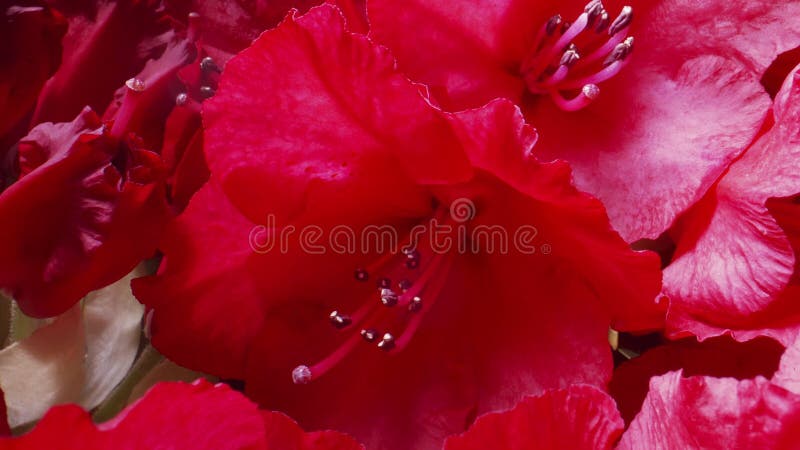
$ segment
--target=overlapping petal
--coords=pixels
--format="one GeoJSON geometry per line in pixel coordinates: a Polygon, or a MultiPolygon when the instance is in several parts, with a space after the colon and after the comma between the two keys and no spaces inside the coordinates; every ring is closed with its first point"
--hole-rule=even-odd
{"type": "Polygon", "coordinates": [[[21,179],[0,195],[0,216],[5,218],[0,226],[5,239],[0,249],[0,285],[7,289],[27,314],[38,317],[55,315],[63,312],[90,291],[107,285],[131,271],[139,261],[152,255],[161,229],[168,218],[165,202],[162,165],[158,156],[146,150],[128,147],[133,143],[120,142],[108,136],[96,115],[87,108],[73,122],[56,124],[46,123],[34,129],[20,144],[20,161],[21,179]]]}
{"type": "Polygon", "coordinates": [[[127,408],[111,421],[98,425],[93,424],[89,414],[75,405],[60,406],[52,409],[32,431],[20,437],[0,439],[0,446],[5,449],[35,449],[50,448],[92,450],[159,448],[189,448],[201,450],[229,449],[234,450],[354,450],[361,448],[351,438],[335,432],[305,433],[290,419],[277,413],[261,411],[243,396],[224,385],[212,385],[202,379],[191,384],[179,383],[161,383],[153,388],[141,399],[127,408]]]}
{"type": "MultiPolygon", "coordinates": [[[[399,2],[376,0],[368,5],[372,37],[396,52],[401,67],[415,79],[429,84],[437,100],[450,108],[473,107],[500,95],[523,103],[528,120],[541,132],[537,155],[548,158],[564,158],[572,164],[578,186],[603,200],[616,227],[627,241],[660,236],[679,214],[696,202],[749,143],[758,130],[770,103],[758,80],[771,59],[797,45],[799,28],[790,20],[798,2],[687,2],[681,1],[633,2],[635,18],[631,27],[637,48],[621,74],[601,84],[601,95],[592,105],[576,113],[561,112],[548,97],[528,95],[518,69],[537,32],[554,13],[562,13],[567,21],[581,13],[585,2],[482,1],[448,2],[399,2]]],[[[607,8],[612,18],[622,4],[608,1],[607,8]]]]}
{"type": "MultiPolygon", "coordinates": [[[[677,247],[674,259],[665,271],[665,292],[671,299],[668,328],[675,334],[689,332],[704,337],[720,333],[725,330],[758,330],[764,328],[778,328],[777,323],[798,313],[791,306],[792,289],[786,290],[795,269],[795,256],[790,239],[770,212],[767,203],[770,198],[792,196],[800,192],[798,157],[800,150],[800,78],[793,73],[775,99],[774,124],[728,171],[703,200],[682,218],[678,228],[677,247]]],[[[777,331],[772,333],[787,345],[793,341],[793,334],[777,331]]]]}
{"type": "Polygon", "coordinates": [[[623,425],[612,399],[602,391],[590,386],[574,385],[566,389],[547,392],[537,397],[528,397],[508,412],[488,414],[479,418],[467,432],[447,439],[444,450],[480,450],[490,448],[501,448],[507,450],[540,449],[559,449],[591,450],[611,448],[622,432],[623,425]]]}

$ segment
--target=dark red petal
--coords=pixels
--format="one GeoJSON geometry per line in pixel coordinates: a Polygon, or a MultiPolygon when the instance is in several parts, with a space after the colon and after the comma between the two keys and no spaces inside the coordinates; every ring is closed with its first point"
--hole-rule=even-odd
{"type": "Polygon", "coordinates": [[[493,448],[508,450],[548,449],[555,450],[559,449],[590,450],[610,449],[622,431],[624,425],[612,400],[608,395],[594,387],[582,385],[574,385],[566,389],[547,392],[539,396],[526,398],[508,412],[488,414],[480,417],[465,434],[448,438],[443,450],[483,450],[493,448]]]}
{"type": "Polygon", "coordinates": [[[152,255],[160,232],[168,217],[164,199],[163,168],[157,155],[141,150],[123,148],[124,144],[103,136],[98,117],[87,108],[71,123],[43,124],[34,129],[20,144],[21,179],[0,195],[0,233],[6,237],[0,249],[0,285],[7,288],[26,314],[39,317],[56,315],[64,311],[90,291],[115,281],[130,271],[141,260],[152,255]]]}
{"type": "Polygon", "coordinates": [[[184,39],[172,34],[163,53],[155,59],[149,60],[141,71],[119,88],[115,94],[115,100],[104,113],[104,120],[113,122],[111,134],[121,138],[132,132],[140,137],[148,148],[159,150],[162,142],[164,130],[164,123],[176,104],[175,98],[180,86],[177,75],[179,70],[195,58],[195,45],[184,39]],[[133,89],[127,84],[137,83],[137,89],[133,89]]]}
{"type": "Polygon", "coordinates": [[[361,450],[365,449],[349,436],[333,431],[321,431],[305,433],[294,420],[284,414],[276,412],[261,411],[265,425],[267,450],[361,450]]]}
{"type": "Polygon", "coordinates": [[[682,233],[678,239],[675,259],[665,270],[665,292],[670,298],[669,329],[677,333],[688,331],[703,337],[707,336],[706,330],[697,326],[697,322],[721,329],[758,329],[766,322],[783,319],[787,315],[785,309],[780,307],[781,297],[794,272],[795,256],[789,239],[767,208],[767,200],[774,197],[786,197],[800,192],[800,81],[800,75],[792,74],[778,95],[774,109],[775,124],[736,162],[708,195],[681,219],[682,233]]]}
{"type": "Polygon", "coordinates": [[[195,195],[186,210],[167,228],[160,247],[165,256],[157,276],[136,279],[132,283],[135,296],[151,310],[150,335],[154,346],[179,364],[192,368],[197,368],[227,378],[244,378],[244,368],[251,342],[262,326],[263,316],[260,295],[254,286],[246,261],[254,254],[247,241],[254,224],[245,219],[230,204],[214,183],[210,182],[195,195]]]}
{"type": "Polygon", "coordinates": [[[0,60],[4,61],[0,68],[0,139],[5,134],[31,110],[43,85],[58,68],[61,63],[61,40],[67,30],[66,22],[62,16],[40,2],[19,2],[6,1],[0,4],[3,23],[0,33],[0,42],[4,43],[0,48],[0,60]]]}
{"type": "Polygon", "coordinates": [[[33,125],[45,122],[62,122],[70,120],[87,105],[96,111],[103,111],[110,102],[114,93],[125,81],[139,72],[146,62],[161,53],[171,34],[167,32],[168,26],[156,0],[126,0],[110,2],[99,0],[90,0],[78,2],[70,0],[51,0],[50,3],[67,17],[70,26],[64,41],[63,61],[57,72],[45,85],[39,98],[32,122],[33,125]]]}
{"type": "Polygon", "coordinates": [[[348,210],[357,215],[371,208],[392,209],[419,199],[412,191],[415,182],[438,183],[461,179],[470,175],[468,164],[437,111],[429,106],[417,87],[395,71],[394,61],[384,48],[373,45],[363,36],[351,34],[344,29],[344,21],[337,9],[324,4],[298,19],[290,17],[277,28],[264,33],[254,44],[229,62],[222,77],[218,94],[204,105],[204,122],[206,129],[206,156],[213,177],[218,179],[234,205],[253,221],[262,221],[269,212],[283,217],[299,212],[308,196],[325,195],[324,201],[338,214],[348,210]]]}
{"type": "MultiPolygon", "coordinates": [[[[564,162],[539,163],[531,153],[537,138],[535,133],[524,121],[518,108],[508,101],[499,100],[481,109],[455,114],[453,123],[461,135],[473,165],[497,177],[534,202],[526,207],[504,207],[505,211],[537,229],[540,242],[548,244],[553,259],[564,260],[607,306],[614,321],[613,326],[620,330],[638,330],[659,328],[663,324],[664,306],[656,301],[661,281],[659,257],[652,252],[634,252],[611,228],[602,203],[572,186],[570,167],[564,162]]],[[[509,197],[499,195],[498,202],[509,197]]]]}
{"type": "Polygon", "coordinates": [[[705,375],[719,377],[733,377],[739,379],[751,378],[758,376],[771,377],[777,369],[780,358],[784,348],[774,340],[764,337],[741,343],[737,342],[729,337],[725,336],[698,342],[691,338],[669,343],[647,351],[642,355],[622,364],[616,369],[609,385],[609,390],[614,397],[626,422],[630,422],[639,411],[647,393],[649,382],[652,377],[682,368],[684,376],[705,375]]]}
{"type": "Polygon", "coordinates": [[[274,27],[285,17],[289,10],[295,8],[304,13],[312,6],[322,3],[324,0],[259,0],[244,2],[234,2],[215,0],[165,0],[167,10],[173,17],[181,21],[186,20],[190,12],[199,15],[190,26],[195,26],[204,50],[217,60],[220,64],[224,64],[234,55],[247,47],[265,30],[274,27]]]}
{"type": "Polygon", "coordinates": [[[759,448],[782,449],[796,448],[800,423],[800,395],[794,394],[773,384],[761,377],[750,380],[737,380],[729,378],[696,377],[684,378],[680,372],[671,372],[651,380],[649,393],[642,408],[620,441],[619,449],[686,448],[721,449],[742,448],[759,448]]]}
{"type": "Polygon", "coordinates": [[[127,408],[111,421],[95,426],[89,414],[75,405],[59,406],[51,409],[32,431],[20,437],[0,441],[2,448],[25,450],[52,448],[91,450],[177,448],[205,450],[229,449],[254,450],[271,448],[265,445],[264,423],[256,405],[225,385],[212,385],[204,380],[199,380],[192,384],[178,383],[162,383],[149,390],[143,398],[127,408]]]}

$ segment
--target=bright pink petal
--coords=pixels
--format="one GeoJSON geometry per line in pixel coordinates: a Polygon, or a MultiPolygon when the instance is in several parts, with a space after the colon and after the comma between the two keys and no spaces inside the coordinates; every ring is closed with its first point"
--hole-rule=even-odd
{"type": "Polygon", "coordinates": [[[711,192],[681,219],[681,234],[678,238],[675,258],[665,271],[665,292],[671,300],[669,329],[677,333],[687,331],[698,334],[705,334],[694,324],[698,322],[719,328],[756,328],[768,321],[782,319],[787,315],[780,304],[782,294],[794,272],[795,258],[791,242],[767,208],[767,200],[773,197],[785,197],[800,193],[800,75],[792,75],[778,95],[774,109],[775,123],[730,169],[711,192]]]}
{"type": "Polygon", "coordinates": [[[621,364],[615,371],[608,389],[615,399],[625,420],[628,424],[640,410],[648,390],[649,381],[652,377],[676,370],[683,370],[684,376],[702,375],[743,379],[759,376],[771,377],[778,368],[778,363],[784,348],[774,340],[763,337],[740,343],[726,336],[711,339],[704,342],[698,342],[694,339],[686,339],[669,343],[649,350],[640,356],[621,364]]]}
{"type": "Polygon", "coordinates": [[[265,444],[265,432],[264,423],[256,405],[225,385],[212,385],[202,379],[192,384],[176,383],[162,383],[149,390],[143,398],[127,408],[111,421],[95,426],[88,413],[74,405],[60,406],[51,409],[32,431],[18,438],[0,440],[2,448],[25,450],[52,448],[83,450],[129,450],[149,448],[188,448],[202,450],[233,449],[242,450],[270,449],[265,444]]]}
{"type": "Polygon", "coordinates": [[[5,241],[0,248],[0,284],[7,289],[27,314],[39,317],[56,315],[64,311],[89,292],[115,281],[132,270],[139,261],[152,255],[160,232],[168,218],[164,197],[163,167],[158,156],[145,150],[131,149],[106,135],[96,115],[88,108],[71,123],[41,124],[19,143],[21,178],[0,195],[0,216],[6,218],[0,224],[5,241]]]}
{"type": "Polygon", "coordinates": [[[622,431],[624,425],[612,399],[606,394],[594,387],[582,385],[574,385],[566,389],[546,392],[540,396],[526,398],[508,412],[488,414],[480,417],[465,434],[448,438],[444,446],[444,450],[480,450],[492,448],[501,448],[507,450],[549,449],[554,450],[567,448],[576,450],[603,449],[610,449],[622,431]]]}
{"type": "Polygon", "coordinates": [[[444,119],[429,107],[419,90],[395,70],[393,59],[384,48],[373,45],[362,36],[347,33],[341,13],[324,4],[298,19],[290,17],[277,28],[266,32],[248,49],[229,62],[222,77],[218,94],[204,106],[204,122],[206,129],[206,156],[212,173],[237,208],[253,221],[263,221],[268,212],[282,215],[298,213],[307,197],[326,192],[324,201],[337,210],[361,202],[353,212],[358,214],[368,204],[380,207],[385,192],[407,190],[413,200],[412,181],[438,183],[470,176],[467,162],[443,125],[444,119]],[[384,185],[377,186],[375,173],[384,173],[384,185]]]}
{"type": "Polygon", "coordinates": [[[793,392],[800,394],[800,339],[787,347],[780,360],[780,364],[778,370],[772,378],[772,382],[793,392]]]}
{"type": "Polygon", "coordinates": [[[740,381],[729,378],[696,377],[684,378],[679,371],[651,379],[650,391],[640,412],[621,439],[618,449],[658,449],[701,448],[706,449],[759,448],[782,449],[796,448],[800,426],[800,396],[785,390],[760,377],[740,381]]]}

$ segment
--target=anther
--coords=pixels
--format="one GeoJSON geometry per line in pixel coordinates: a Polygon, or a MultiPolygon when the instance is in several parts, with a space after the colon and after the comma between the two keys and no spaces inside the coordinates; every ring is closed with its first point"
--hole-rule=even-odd
{"type": "Polygon", "coordinates": [[[175,102],[177,106],[181,106],[185,105],[188,100],[188,95],[185,93],[179,93],[176,97],[175,102]]]}
{"type": "Polygon", "coordinates": [[[352,323],[352,319],[349,316],[341,314],[335,310],[330,313],[329,318],[331,323],[334,327],[338,329],[342,329],[348,326],[352,323]]]}
{"type": "Polygon", "coordinates": [[[145,81],[135,77],[130,79],[125,82],[126,86],[132,91],[137,92],[143,92],[146,88],[145,81]]]}
{"type": "Polygon", "coordinates": [[[574,44],[571,44],[567,51],[565,51],[560,60],[559,65],[568,67],[568,68],[573,66],[580,60],[580,56],[574,44]]]}
{"type": "Polygon", "coordinates": [[[380,341],[377,345],[381,350],[388,351],[392,350],[395,346],[395,339],[392,334],[387,332],[383,336],[380,341]]]}
{"type": "Polygon", "coordinates": [[[377,337],[377,331],[373,329],[361,329],[360,334],[365,341],[371,343],[375,341],[377,337]]]}
{"type": "Polygon", "coordinates": [[[608,31],[609,36],[612,36],[629,25],[633,18],[633,10],[631,6],[624,6],[620,13],[610,25],[608,31]]]}
{"type": "Polygon", "coordinates": [[[417,312],[421,310],[422,308],[422,298],[418,296],[414,296],[410,301],[408,306],[408,310],[411,312],[417,312]]]}
{"type": "Polygon", "coordinates": [[[368,272],[364,269],[360,268],[354,272],[354,276],[356,281],[363,282],[368,281],[369,277],[369,276],[368,272]]]}
{"type": "Polygon", "coordinates": [[[593,0],[585,7],[585,12],[588,16],[588,25],[591,27],[596,19],[602,16],[605,11],[603,4],[600,0],[593,0]]]}
{"type": "Polygon", "coordinates": [[[547,35],[552,36],[561,24],[562,22],[562,17],[559,15],[555,15],[550,18],[546,24],[545,30],[547,35]]]}
{"type": "Polygon", "coordinates": [[[215,89],[209,86],[203,86],[200,88],[200,92],[204,99],[210,98],[214,96],[216,92],[215,89]]]}
{"type": "Polygon", "coordinates": [[[632,52],[633,48],[634,38],[630,36],[620,43],[616,45],[612,51],[604,61],[603,64],[604,67],[609,65],[617,61],[621,61],[625,59],[632,52]]]}
{"type": "Polygon", "coordinates": [[[598,86],[594,84],[588,84],[584,86],[581,91],[581,94],[591,101],[596,99],[600,95],[600,90],[598,86]]]}
{"type": "Polygon", "coordinates": [[[292,370],[292,380],[294,384],[303,385],[307,384],[311,381],[312,377],[312,373],[308,366],[303,365],[299,365],[292,370]]]}
{"type": "Polygon", "coordinates": [[[201,70],[208,72],[214,72],[221,73],[221,69],[216,63],[213,58],[207,56],[201,60],[200,65],[201,70]]]}
{"type": "Polygon", "coordinates": [[[398,301],[398,296],[393,290],[389,289],[382,289],[380,295],[381,299],[381,303],[385,306],[392,307],[396,305],[398,301]]]}
{"type": "Polygon", "coordinates": [[[416,250],[410,250],[406,252],[406,259],[405,264],[407,268],[411,269],[415,269],[419,267],[420,261],[420,253],[416,250]]]}
{"type": "Polygon", "coordinates": [[[595,32],[597,33],[601,33],[608,27],[610,20],[608,13],[604,10],[598,19],[597,22],[595,26],[595,32]]]}

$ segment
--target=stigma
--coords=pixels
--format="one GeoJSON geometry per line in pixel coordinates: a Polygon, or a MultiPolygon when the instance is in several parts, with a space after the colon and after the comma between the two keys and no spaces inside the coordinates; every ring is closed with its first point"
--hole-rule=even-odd
{"type": "Polygon", "coordinates": [[[634,39],[628,33],[633,17],[633,8],[625,5],[613,21],[600,0],[591,0],[573,23],[565,22],[560,15],[552,16],[538,31],[530,51],[521,64],[520,71],[530,92],[535,94],[548,95],[560,109],[567,111],[576,111],[586,107],[599,96],[601,83],[616,76],[624,67],[633,48],[634,39]]]}

